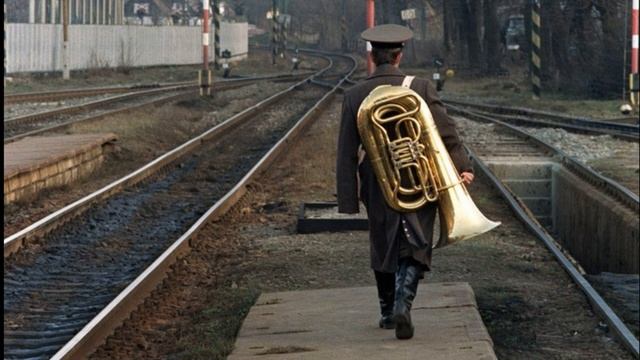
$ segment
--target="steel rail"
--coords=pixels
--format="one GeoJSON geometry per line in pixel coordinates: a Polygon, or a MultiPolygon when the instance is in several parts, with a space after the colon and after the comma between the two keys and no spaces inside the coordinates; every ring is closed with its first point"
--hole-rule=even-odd
{"type": "Polygon", "coordinates": [[[490,115],[499,114],[505,120],[511,119],[522,122],[529,122],[535,124],[552,124],[558,127],[563,127],[572,130],[579,130],[610,134],[632,135],[625,137],[628,139],[637,140],[640,133],[640,127],[637,125],[626,124],[618,122],[598,120],[582,117],[569,116],[525,108],[513,107],[508,107],[456,100],[448,99],[444,99],[445,103],[460,107],[460,106],[481,109],[492,114],[490,115]],[[522,116],[528,117],[529,119],[523,118],[522,116]]]}
{"type": "Polygon", "coordinates": [[[187,81],[183,82],[161,83],[120,85],[104,87],[76,88],[50,91],[17,93],[4,95],[4,105],[26,102],[45,101],[49,101],[99,95],[101,94],[130,92],[138,90],[186,85],[192,85],[194,81],[187,81]]]}
{"type": "MultiPolygon", "coordinates": [[[[4,121],[5,128],[10,128],[37,121],[44,118],[47,118],[63,114],[73,114],[115,102],[131,99],[138,97],[167,92],[194,89],[199,86],[194,83],[186,85],[180,85],[156,89],[146,90],[127,93],[85,103],[34,113],[6,119],[4,121]]],[[[235,79],[227,79],[216,82],[216,84],[245,84],[263,80],[281,80],[294,79],[309,76],[309,72],[299,74],[283,74],[260,76],[235,79]]]]}
{"type": "MultiPolygon", "coordinates": [[[[78,119],[71,120],[61,123],[29,131],[10,137],[4,139],[5,144],[16,141],[28,136],[38,135],[45,132],[61,130],[75,124],[82,122],[94,121],[118,114],[124,113],[148,106],[163,102],[175,101],[190,95],[191,87],[178,94],[160,98],[152,99],[145,102],[108,111],[78,119]]],[[[270,80],[275,81],[289,81],[299,79],[304,74],[297,74],[293,75],[281,75],[257,77],[229,80],[213,83],[214,90],[227,90],[248,85],[260,81],[270,80]]],[[[194,90],[198,85],[193,85],[194,90]]]]}
{"type": "MultiPolygon", "coordinates": [[[[4,257],[8,256],[20,248],[28,240],[42,235],[54,229],[64,221],[67,221],[88,209],[91,205],[104,200],[128,187],[132,186],[146,178],[173,161],[188,153],[202,142],[229,130],[234,127],[242,120],[259,110],[284,97],[296,88],[308,82],[314,76],[312,75],[282,91],[235,115],[220,124],[166,153],[133,172],[78,200],[54,212],[4,239],[4,257]]],[[[321,73],[331,66],[332,62],[327,67],[317,72],[321,73]]]]}
{"type": "Polygon", "coordinates": [[[185,91],[178,94],[152,99],[151,100],[125,107],[111,110],[97,114],[88,116],[78,119],[71,120],[58,124],[52,125],[18,134],[4,139],[4,144],[8,144],[29,136],[39,135],[46,132],[61,130],[75,124],[79,123],[99,120],[111,116],[135,110],[144,107],[150,106],[155,104],[175,101],[192,94],[186,91],[185,91]]]}
{"type": "Polygon", "coordinates": [[[509,115],[499,114],[477,110],[473,111],[479,114],[487,116],[491,116],[516,125],[525,126],[562,128],[574,132],[601,135],[608,135],[625,140],[634,141],[640,141],[640,134],[632,132],[623,132],[616,130],[611,130],[607,128],[594,127],[590,126],[585,126],[581,124],[565,123],[550,120],[540,119],[536,119],[532,117],[517,115],[509,115]]]}
{"type": "Polygon", "coordinates": [[[634,193],[629,189],[612,179],[597,172],[591,168],[576,160],[564,152],[545,141],[512,125],[496,119],[470,111],[448,104],[447,106],[452,113],[456,113],[475,120],[497,124],[501,126],[520,137],[535,143],[553,153],[556,159],[567,168],[580,176],[591,184],[599,188],[619,201],[627,207],[637,212],[640,210],[640,200],[638,195],[634,193]]]}
{"type": "MultiPolygon", "coordinates": [[[[181,82],[151,83],[146,84],[140,83],[100,87],[73,88],[67,89],[47,91],[13,93],[4,95],[4,105],[26,102],[45,101],[52,101],[57,100],[91,96],[114,93],[125,93],[140,90],[153,89],[178,86],[187,86],[191,85],[196,86],[196,81],[183,81],[181,82]]],[[[214,83],[229,81],[231,79],[216,79],[214,83]]],[[[239,77],[235,79],[258,78],[263,76],[253,76],[251,77],[239,77]]],[[[303,74],[309,77],[310,73],[303,74]]],[[[284,74],[282,75],[289,76],[289,74],[284,74]]],[[[269,77],[274,75],[265,75],[269,77]]],[[[296,75],[304,75],[301,73],[296,75]]]]}
{"type": "MultiPolygon", "coordinates": [[[[333,89],[329,91],[310,109],[299,119],[296,123],[226,195],[219,200],[161,255],[118,295],[95,317],[54,355],[51,359],[73,359],[87,356],[95,350],[127,316],[141,304],[157,285],[161,283],[172,265],[180,258],[189,253],[190,249],[190,240],[210,221],[218,219],[226,213],[246,192],[246,188],[249,182],[255,179],[269,167],[276,159],[311,123],[314,118],[330,101],[344,80],[343,78],[333,89]]],[[[349,74],[355,71],[356,63],[355,59],[351,58],[354,65],[349,74]]]]}
{"type": "Polygon", "coordinates": [[[4,127],[7,128],[13,127],[43,119],[63,114],[71,114],[76,113],[115,102],[148,95],[152,95],[165,92],[176,91],[183,90],[193,85],[184,85],[182,86],[178,86],[133,92],[108,97],[108,98],[96,100],[76,105],[72,105],[50,110],[42,111],[14,117],[10,118],[4,119],[4,127]]]}
{"type": "Polygon", "coordinates": [[[478,155],[465,145],[465,147],[472,160],[487,177],[519,218],[534,235],[539,238],[573,280],[580,288],[587,297],[595,310],[607,323],[629,351],[631,351],[636,358],[639,356],[639,344],[638,340],[624,323],[591,285],[563,252],[553,237],[534,219],[532,219],[530,215],[518,200],[516,196],[509,191],[505,185],[498,179],[481,159],[478,155]]]}

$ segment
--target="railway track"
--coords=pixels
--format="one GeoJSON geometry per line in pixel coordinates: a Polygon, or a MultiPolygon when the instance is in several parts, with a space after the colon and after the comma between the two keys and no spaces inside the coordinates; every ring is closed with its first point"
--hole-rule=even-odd
{"type": "MultiPolygon", "coordinates": [[[[476,121],[493,124],[501,128],[508,129],[511,134],[517,134],[517,138],[525,138],[551,153],[565,166],[583,175],[589,182],[598,186],[608,193],[624,203],[629,207],[637,211],[638,207],[637,180],[632,184],[628,184],[629,180],[636,180],[635,176],[617,179],[615,179],[615,174],[604,176],[596,170],[575,159],[575,156],[568,155],[569,149],[564,151],[541,138],[532,134],[532,132],[524,128],[520,128],[504,121],[500,118],[479,113],[475,111],[466,109],[448,104],[447,106],[451,114],[459,115],[476,121]]],[[[629,157],[627,153],[634,153],[633,147],[628,147],[628,149],[617,157],[608,160],[618,160],[621,162],[620,167],[637,166],[637,162],[634,157],[629,157]]],[[[595,143],[601,140],[596,137],[587,139],[595,143]]],[[[624,142],[617,146],[624,148],[624,142]]]]}
{"type": "MultiPolygon", "coordinates": [[[[559,208],[563,206],[569,207],[575,204],[552,204],[554,193],[562,192],[566,189],[555,189],[554,180],[541,174],[555,166],[560,166],[569,172],[568,178],[579,178],[612,200],[610,207],[623,206],[631,216],[637,229],[638,195],[616,181],[602,175],[571,157],[561,150],[517,127],[488,116],[454,106],[449,103],[450,112],[465,118],[457,121],[469,153],[480,171],[487,176],[517,215],[525,224],[543,243],[587,297],[594,309],[629,351],[638,357],[638,339],[629,328],[628,324],[637,327],[637,319],[627,318],[623,320],[619,314],[625,311],[622,307],[609,304],[587,279],[587,274],[580,263],[563,243],[573,246],[570,239],[563,238],[564,232],[555,228],[553,212],[560,212],[559,208]],[[523,171],[532,175],[522,176],[523,171]],[[478,124],[478,121],[490,124],[478,124]],[[514,170],[509,171],[511,165],[514,170]]],[[[582,249],[578,249],[579,257],[586,258],[582,249]]],[[[615,251],[610,249],[611,257],[610,261],[614,261],[615,251]]],[[[594,251],[584,245],[586,251],[594,251]]],[[[627,251],[634,252],[631,245],[627,251]]],[[[616,250],[622,253],[624,258],[624,250],[616,250]]],[[[611,242],[619,240],[612,237],[611,242]]],[[[586,216],[584,210],[580,216],[586,216]]],[[[594,249],[600,245],[594,244],[594,249]]],[[[637,258],[635,264],[637,270],[637,258]]]]}
{"type": "Polygon", "coordinates": [[[537,111],[531,109],[484,104],[450,99],[445,99],[446,104],[454,106],[459,109],[464,109],[468,111],[472,111],[478,115],[489,116],[512,124],[525,126],[548,127],[557,127],[565,129],[569,131],[593,134],[604,134],[629,140],[639,141],[640,128],[637,124],[637,119],[633,118],[627,118],[613,119],[607,121],[568,116],[549,112],[537,111]]]}
{"type": "MultiPolygon", "coordinates": [[[[5,240],[5,349],[4,358],[78,358],[90,353],[130,312],[134,310],[163,278],[172,264],[189,250],[189,240],[206,222],[220,217],[243,195],[246,184],[266,168],[328,103],[343,81],[339,82],[329,91],[309,84],[312,80],[324,81],[322,75],[334,75],[332,62],[328,67],[240,113],[132,173],[96,192],[56,212],[5,240]]],[[[343,78],[352,74],[356,63],[353,58],[341,56],[343,78]]]]}
{"type": "MultiPolygon", "coordinates": [[[[197,88],[196,84],[191,83],[164,87],[157,89],[146,90],[126,93],[76,105],[68,106],[6,119],[4,121],[4,142],[7,143],[18,140],[24,137],[36,135],[49,131],[61,129],[75,123],[95,120],[159,103],[178,100],[197,88]]],[[[230,89],[251,84],[257,81],[293,81],[310,75],[306,74],[264,76],[222,80],[214,83],[214,89],[218,91],[230,89]]]]}
{"type": "Polygon", "coordinates": [[[158,83],[150,84],[138,84],[122,86],[97,87],[93,88],[68,89],[51,91],[5,94],[4,97],[4,105],[6,105],[28,102],[46,102],[81,97],[93,96],[107,94],[126,93],[145,90],[179,86],[184,86],[193,85],[192,81],[187,82],[158,83]]]}

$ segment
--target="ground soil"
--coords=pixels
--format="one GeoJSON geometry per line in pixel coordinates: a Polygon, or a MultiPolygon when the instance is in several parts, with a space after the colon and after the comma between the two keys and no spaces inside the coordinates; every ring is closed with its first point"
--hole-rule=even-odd
{"type": "MultiPolygon", "coordinates": [[[[301,202],[335,200],[334,167],[340,100],[336,102],[264,178],[250,187],[251,191],[220,221],[208,224],[194,240],[192,252],[177,263],[169,277],[146,302],[94,355],[94,359],[130,358],[134,359],[223,359],[232,351],[234,339],[244,317],[260,292],[374,285],[373,275],[369,267],[368,232],[295,234],[295,222],[301,202]]],[[[494,342],[496,352],[501,359],[626,359],[632,358],[610,335],[591,310],[586,299],[543,246],[525,230],[483,178],[479,177],[470,189],[475,202],[489,219],[503,221],[499,228],[472,240],[440,249],[434,254],[433,271],[426,276],[425,282],[448,281],[465,281],[470,283],[475,292],[480,312],[494,342]]],[[[416,333],[428,331],[428,327],[418,327],[416,333]]]]}
{"type": "Polygon", "coordinates": [[[116,150],[110,153],[101,167],[89,176],[70,185],[49,189],[39,194],[37,198],[27,199],[4,206],[4,237],[8,236],[54,211],[94,191],[136,169],[187,140],[276,92],[288,87],[290,83],[259,82],[248,86],[219,92],[213,99],[200,97],[195,94],[191,97],[177,102],[173,102],[152,108],[145,108],[124,114],[120,114],[95,122],[78,123],[65,130],[65,134],[100,133],[115,133],[118,137],[116,150]]]}

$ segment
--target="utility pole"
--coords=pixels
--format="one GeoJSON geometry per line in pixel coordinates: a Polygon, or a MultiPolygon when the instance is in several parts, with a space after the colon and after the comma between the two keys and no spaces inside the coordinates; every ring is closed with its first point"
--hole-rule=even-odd
{"type": "MultiPolygon", "coordinates": [[[[367,28],[374,27],[375,5],[374,0],[366,0],[366,24],[367,28]]],[[[374,64],[371,55],[372,45],[367,41],[366,45],[368,54],[367,55],[367,72],[369,75],[373,73],[374,69],[374,64]]]]}
{"type": "Polygon", "coordinates": [[[68,36],[69,14],[69,0],[63,0],[62,8],[61,8],[63,19],[63,79],[66,80],[70,79],[69,58],[68,36]]]}

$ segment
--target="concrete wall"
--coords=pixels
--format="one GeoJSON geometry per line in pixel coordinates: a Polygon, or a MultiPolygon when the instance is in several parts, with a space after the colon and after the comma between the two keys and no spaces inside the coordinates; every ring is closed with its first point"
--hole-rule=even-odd
{"type": "Polygon", "coordinates": [[[630,210],[614,202],[609,198],[601,194],[590,185],[575,176],[560,166],[555,166],[552,173],[553,219],[555,236],[581,264],[588,273],[595,274],[603,271],[617,273],[639,273],[639,221],[637,215],[630,210]]]}
{"type": "Polygon", "coordinates": [[[90,174],[96,169],[100,167],[104,160],[104,153],[109,150],[109,144],[97,144],[92,149],[67,157],[63,158],[56,162],[28,171],[17,173],[9,177],[4,177],[4,205],[20,200],[26,200],[34,198],[38,193],[46,189],[67,185],[90,174]]]}
{"type": "MultiPolygon", "coordinates": [[[[119,26],[97,25],[69,25],[70,70],[75,70],[102,67],[195,64],[202,62],[201,28],[188,26],[119,26]]],[[[7,24],[7,73],[62,71],[62,24],[7,24]]],[[[248,23],[226,23],[222,22],[221,27],[221,50],[228,49],[233,56],[245,57],[248,50],[248,23]]],[[[210,47],[210,60],[214,59],[213,42],[210,47]]]]}

